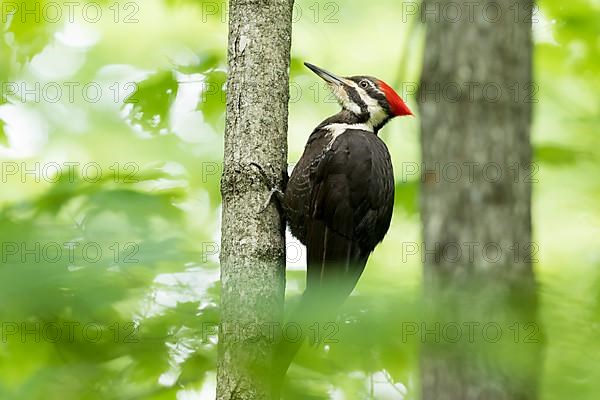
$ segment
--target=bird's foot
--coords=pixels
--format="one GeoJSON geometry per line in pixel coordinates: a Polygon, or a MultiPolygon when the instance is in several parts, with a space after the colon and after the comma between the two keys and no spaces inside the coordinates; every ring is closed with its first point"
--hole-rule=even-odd
{"type": "Polygon", "coordinates": [[[255,167],[258,171],[260,174],[260,176],[263,181],[269,189],[273,188],[277,186],[273,180],[271,179],[262,166],[255,162],[250,162],[249,165],[255,167]]]}
{"type": "Polygon", "coordinates": [[[273,200],[273,198],[274,198],[281,203],[282,200],[284,195],[282,191],[280,189],[276,188],[272,188],[269,193],[268,198],[267,198],[259,212],[260,213],[264,212],[268,207],[273,200]]]}
{"type": "Polygon", "coordinates": [[[270,190],[269,194],[265,202],[259,211],[259,213],[263,213],[268,207],[274,198],[280,203],[282,202],[284,194],[282,190],[278,186],[269,176],[265,171],[263,167],[255,162],[251,162],[250,165],[255,167],[259,171],[261,178],[266,185],[270,190]]]}

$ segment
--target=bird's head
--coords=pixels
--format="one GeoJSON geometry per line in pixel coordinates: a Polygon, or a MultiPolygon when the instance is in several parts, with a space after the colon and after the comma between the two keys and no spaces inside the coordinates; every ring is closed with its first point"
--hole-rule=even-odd
{"type": "Polygon", "coordinates": [[[327,82],[338,101],[343,109],[355,115],[358,122],[364,123],[372,127],[376,132],[392,118],[399,116],[413,115],[410,110],[402,99],[391,87],[381,80],[368,76],[340,77],[314,65],[305,62],[306,66],[327,82]]]}

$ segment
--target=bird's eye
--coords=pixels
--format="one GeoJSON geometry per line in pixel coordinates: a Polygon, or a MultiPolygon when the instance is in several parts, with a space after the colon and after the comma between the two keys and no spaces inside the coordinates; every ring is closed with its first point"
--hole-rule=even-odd
{"type": "Polygon", "coordinates": [[[359,82],[359,86],[362,88],[367,88],[369,85],[368,81],[364,80],[363,80],[359,82]]]}

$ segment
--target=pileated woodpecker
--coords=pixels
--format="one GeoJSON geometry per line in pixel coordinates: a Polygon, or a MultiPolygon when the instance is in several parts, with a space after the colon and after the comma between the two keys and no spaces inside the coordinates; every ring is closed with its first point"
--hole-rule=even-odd
{"type": "MultiPolygon", "coordinates": [[[[397,116],[413,115],[397,93],[383,81],[367,76],[340,77],[306,62],[307,67],[325,80],[342,107],[341,111],[325,120],[315,128],[308,140],[303,155],[294,169],[284,192],[278,196],[292,233],[307,247],[307,284],[300,305],[292,317],[292,321],[299,324],[304,338],[312,324],[324,322],[351,293],[361,275],[370,254],[388,231],[392,215],[394,199],[394,180],[391,160],[386,144],[376,135],[388,121],[397,116]]],[[[275,380],[282,380],[289,365],[304,340],[288,341],[283,338],[275,352],[274,368],[276,375],[275,380]]],[[[280,381],[275,383],[278,392],[280,381]]]]}

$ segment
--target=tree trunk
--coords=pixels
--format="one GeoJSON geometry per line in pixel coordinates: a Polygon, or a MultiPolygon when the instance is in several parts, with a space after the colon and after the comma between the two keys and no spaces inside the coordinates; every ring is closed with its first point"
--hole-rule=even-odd
{"type": "Polygon", "coordinates": [[[421,205],[424,241],[424,293],[430,320],[422,328],[423,340],[421,361],[422,399],[429,400],[535,399],[541,339],[537,322],[535,284],[532,264],[536,247],[531,238],[531,185],[534,169],[531,163],[530,127],[534,89],[532,82],[532,40],[531,23],[532,3],[528,0],[486,0],[479,2],[440,0],[424,0],[422,10],[437,10],[437,14],[422,14],[428,23],[423,70],[418,96],[421,118],[423,170],[421,205]],[[464,336],[453,344],[457,327],[464,336]],[[455,19],[457,6],[462,15],[455,19]],[[498,328],[502,329],[496,343],[498,328]]]}
{"type": "Polygon", "coordinates": [[[271,399],[269,382],[272,347],[276,340],[273,327],[282,320],[285,279],[285,249],[284,222],[274,205],[259,214],[269,190],[253,163],[258,164],[276,183],[283,184],[287,168],[287,129],[292,6],[293,0],[260,0],[251,1],[231,0],[229,8],[229,29],[227,103],[224,161],[224,170],[222,179],[221,314],[217,384],[217,399],[271,399]]]}

